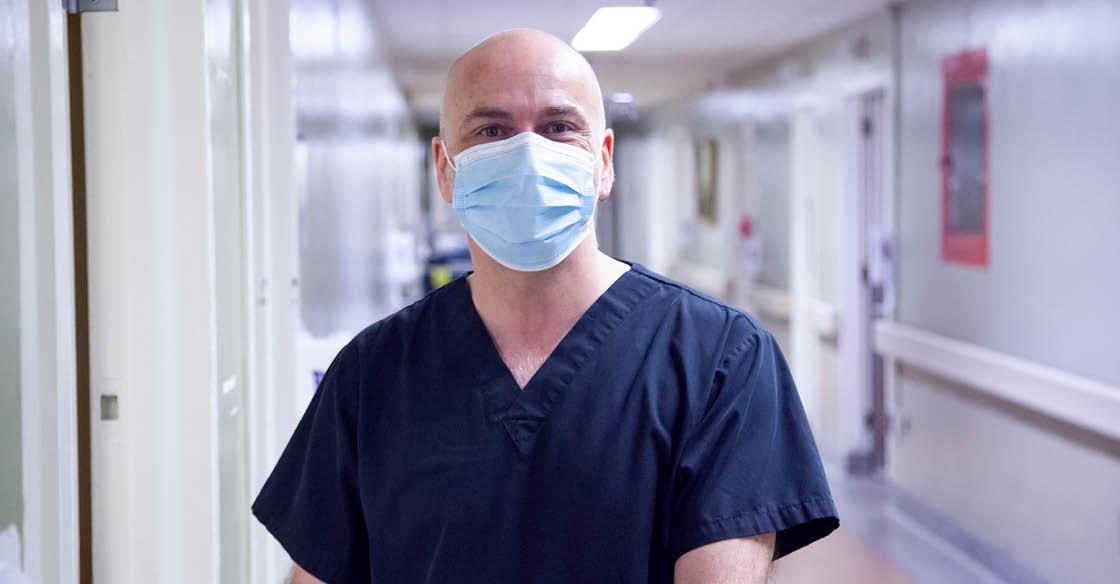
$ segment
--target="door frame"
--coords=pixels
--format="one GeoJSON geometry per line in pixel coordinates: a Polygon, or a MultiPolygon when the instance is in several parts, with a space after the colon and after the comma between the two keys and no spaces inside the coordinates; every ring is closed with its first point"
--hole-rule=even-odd
{"type": "Polygon", "coordinates": [[[789,288],[790,308],[789,329],[791,365],[806,415],[815,432],[820,432],[822,392],[821,355],[821,340],[813,324],[812,307],[821,304],[817,298],[818,276],[815,266],[819,218],[818,206],[820,153],[824,150],[820,128],[824,97],[818,93],[806,92],[794,98],[789,118],[790,122],[790,277],[789,288]]]}
{"type": "Polygon", "coordinates": [[[73,201],[71,166],[71,132],[67,16],[60,2],[14,1],[16,32],[15,86],[18,142],[19,266],[21,434],[23,503],[22,572],[32,581],[77,584],[79,576],[77,387],[73,201]]]}
{"type": "MultiPolygon", "coordinates": [[[[865,195],[861,186],[861,166],[862,99],[878,92],[882,97],[881,120],[882,158],[879,162],[881,225],[887,237],[896,238],[897,224],[894,212],[896,206],[895,159],[896,151],[895,88],[890,74],[884,73],[853,80],[844,88],[845,128],[846,139],[845,156],[846,177],[843,225],[843,289],[840,317],[845,326],[841,327],[839,368],[845,462],[847,471],[855,473],[870,473],[885,469],[886,437],[880,435],[882,450],[876,451],[876,438],[868,423],[870,413],[876,412],[885,416],[878,421],[885,423],[889,418],[891,379],[892,368],[883,363],[881,403],[877,406],[873,394],[875,346],[872,322],[874,317],[864,295],[865,237],[869,227],[864,209],[865,195]]],[[[886,275],[890,295],[895,288],[897,258],[886,275]]],[[[882,318],[893,318],[892,305],[882,318]]],[[[897,254],[897,244],[892,251],[897,254]]]]}
{"type": "MultiPolygon", "coordinates": [[[[292,100],[292,55],[289,37],[290,0],[241,0],[241,23],[240,70],[244,214],[246,310],[246,371],[245,388],[248,440],[248,487],[250,500],[246,502],[246,512],[273,468],[303,412],[306,402],[300,398],[295,342],[299,328],[298,206],[293,174],[296,121],[292,100]]],[[[251,518],[249,529],[249,578],[251,582],[278,582],[285,579],[292,563],[287,554],[261,524],[251,518]]]]}

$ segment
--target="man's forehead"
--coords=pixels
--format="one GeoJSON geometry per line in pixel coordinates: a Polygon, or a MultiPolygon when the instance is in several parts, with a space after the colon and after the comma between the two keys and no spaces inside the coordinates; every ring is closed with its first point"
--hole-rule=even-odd
{"type": "Polygon", "coordinates": [[[492,37],[464,54],[455,64],[449,73],[442,115],[453,125],[479,107],[498,107],[522,114],[528,111],[535,113],[549,107],[576,107],[594,121],[601,117],[601,96],[595,74],[584,58],[561,41],[538,31],[512,31],[492,37]]]}
{"type": "Polygon", "coordinates": [[[455,98],[472,102],[494,98],[513,100],[547,96],[553,99],[569,99],[580,100],[594,92],[586,76],[574,68],[558,64],[543,63],[536,67],[523,63],[495,63],[483,64],[462,72],[458,79],[450,80],[448,89],[455,98]]]}
{"type": "Polygon", "coordinates": [[[540,75],[579,82],[595,76],[586,61],[578,54],[564,46],[505,45],[498,44],[492,47],[475,49],[463,55],[456,64],[451,72],[451,77],[455,77],[457,73],[468,79],[482,75],[540,75]]]}
{"type": "Polygon", "coordinates": [[[540,119],[552,117],[574,117],[586,124],[595,120],[593,101],[597,99],[593,92],[577,84],[557,82],[540,77],[517,77],[505,76],[495,78],[488,83],[482,78],[456,95],[446,106],[451,110],[444,112],[451,129],[461,130],[475,122],[488,119],[513,121],[523,119],[540,119]]]}
{"type": "Polygon", "coordinates": [[[479,78],[476,82],[456,93],[453,104],[459,115],[468,115],[478,109],[502,109],[516,114],[541,113],[548,108],[575,108],[584,111],[587,107],[587,101],[594,98],[580,86],[568,83],[558,83],[554,80],[537,77],[520,78],[516,77],[498,77],[491,80],[479,78]]]}

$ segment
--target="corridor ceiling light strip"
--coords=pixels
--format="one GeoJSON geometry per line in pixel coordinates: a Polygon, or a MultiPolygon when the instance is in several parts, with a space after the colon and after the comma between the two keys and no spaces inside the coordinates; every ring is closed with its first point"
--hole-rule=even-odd
{"type": "Polygon", "coordinates": [[[598,9],[571,41],[572,47],[581,52],[604,51],[616,51],[624,49],[632,43],[646,30],[655,24],[662,16],[659,8],[648,6],[628,6],[626,7],[603,7],[598,9]]]}

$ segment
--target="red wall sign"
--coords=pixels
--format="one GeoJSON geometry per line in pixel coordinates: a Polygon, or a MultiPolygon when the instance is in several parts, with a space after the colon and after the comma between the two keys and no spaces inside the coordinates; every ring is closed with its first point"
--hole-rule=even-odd
{"type": "Polygon", "coordinates": [[[946,57],[942,64],[944,80],[942,156],[941,161],[942,187],[942,257],[944,261],[982,267],[989,265],[989,155],[988,62],[986,49],[978,49],[946,57]]]}

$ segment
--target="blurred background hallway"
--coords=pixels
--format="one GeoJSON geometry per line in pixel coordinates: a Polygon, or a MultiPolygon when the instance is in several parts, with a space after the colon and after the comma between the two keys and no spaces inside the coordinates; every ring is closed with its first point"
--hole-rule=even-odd
{"type": "Polygon", "coordinates": [[[595,218],[602,248],[748,310],[773,332],[789,359],[842,514],[838,533],[775,564],[775,583],[1116,583],[1120,572],[1120,120],[1120,0],[613,0],[48,0],[0,0],[0,398],[0,583],[282,583],[292,563],[248,511],[335,353],[363,328],[471,269],[464,231],[436,189],[431,151],[447,69],[456,56],[487,35],[513,27],[535,27],[576,43],[600,76],[609,125],[616,132],[617,185],[595,218]],[[592,16],[603,7],[624,8],[599,26],[592,16]]]}

